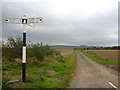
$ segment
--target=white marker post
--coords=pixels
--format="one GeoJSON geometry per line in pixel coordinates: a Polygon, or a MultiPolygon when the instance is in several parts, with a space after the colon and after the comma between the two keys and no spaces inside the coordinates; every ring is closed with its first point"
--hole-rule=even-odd
{"type": "Polygon", "coordinates": [[[17,24],[23,24],[23,44],[22,57],[22,80],[25,84],[26,80],[26,25],[30,26],[34,28],[35,27],[34,23],[40,23],[42,20],[42,18],[27,18],[25,14],[23,17],[24,18],[18,18],[10,19],[6,19],[7,24],[8,23],[17,24]]]}

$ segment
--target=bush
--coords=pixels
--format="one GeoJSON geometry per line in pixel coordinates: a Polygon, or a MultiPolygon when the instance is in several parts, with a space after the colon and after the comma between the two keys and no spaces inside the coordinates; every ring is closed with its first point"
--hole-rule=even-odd
{"type": "Polygon", "coordinates": [[[11,60],[11,59],[16,58],[21,58],[22,52],[22,42],[21,38],[16,38],[10,37],[9,36],[8,41],[9,42],[5,43],[3,41],[2,46],[2,56],[7,58],[11,60]]]}
{"type": "MultiPolygon", "coordinates": [[[[22,42],[21,38],[18,37],[18,38],[9,37],[7,43],[2,42],[2,57],[8,58],[6,59],[9,60],[13,60],[15,58],[22,58],[22,42]]],[[[40,45],[42,44],[37,43],[35,44],[29,44],[27,47],[27,57],[31,58],[35,57],[37,60],[41,60],[46,56],[51,55],[55,52],[52,50],[50,50],[48,45],[42,46],[40,45]]]]}
{"type": "Polygon", "coordinates": [[[49,46],[48,45],[40,47],[42,46],[38,43],[30,46],[32,47],[30,48],[28,48],[28,57],[35,57],[39,60],[42,60],[45,56],[52,55],[51,51],[52,52],[53,51],[49,50],[49,46]]]}

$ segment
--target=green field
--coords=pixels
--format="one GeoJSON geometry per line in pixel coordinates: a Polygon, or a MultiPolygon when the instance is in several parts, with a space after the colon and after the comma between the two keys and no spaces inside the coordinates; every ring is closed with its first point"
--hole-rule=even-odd
{"type": "Polygon", "coordinates": [[[118,64],[118,60],[114,60],[110,59],[97,55],[95,55],[95,54],[91,52],[87,52],[82,50],[83,51],[79,51],[81,52],[85,55],[89,57],[91,59],[99,63],[104,64],[118,64]]]}
{"type": "Polygon", "coordinates": [[[3,88],[65,88],[69,86],[69,82],[71,77],[74,72],[76,64],[76,54],[75,52],[73,53],[67,57],[65,58],[59,58],[59,57],[57,58],[52,56],[46,58],[50,59],[47,61],[43,61],[42,63],[38,61],[34,60],[32,63],[28,62],[27,67],[27,76],[26,83],[22,83],[21,80],[21,66],[20,62],[18,63],[11,62],[7,62],[3,63],[6,65],[3,68],[3,88]],[[9,81],[11,80],[19,80],[19,82],[17,83],[11,84],[7,84],[8,80],[9,81]]]}

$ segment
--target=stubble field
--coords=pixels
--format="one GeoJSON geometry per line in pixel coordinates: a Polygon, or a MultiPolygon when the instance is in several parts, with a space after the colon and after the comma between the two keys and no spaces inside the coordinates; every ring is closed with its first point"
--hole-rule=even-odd
{"type": "Polygon", "coordinates": [[[118,67],[119,55],[120,50],[85,50],[85,52],[83,52],[83,53],[93,60],[106,66],[107,67],[115,70],[118,71],[118,67]]]}
{"type": "Polygon", "coordinates": [[[103,56],[103,57],[115,60],[116,60],[120,59],[118,58],[118,54],[120,51],[120,50],[86,50],[89,52],[95,53],[97,55],[103,56]]]}

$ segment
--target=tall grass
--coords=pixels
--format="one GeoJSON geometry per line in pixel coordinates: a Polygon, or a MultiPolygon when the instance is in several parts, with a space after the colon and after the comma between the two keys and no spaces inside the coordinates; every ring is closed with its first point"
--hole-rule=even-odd
{"type": "Polygon", "coordinates": [[[65,88],[69,86],[69,82],[75,69],[76,63],[76,54],[75,52],[65,58],[60,55],[56,54],[49,56],[47,56],[45,61],[43,62],[42,62],[38,60],[37,61],[32,59],[32,63],[29,62],[31,62],[30,60],[27,64],[26,75],[26,83],[21,82],[21,64],[18,62],[14,62],[10,61],[5,64],[9,65],[3,70],[3,89],[12,88],[43,88],[65,88]],[[8,84],[7,82],[12,80],[19,80],[19,82],[18,83],[8,84]],[[10,66],[13,65],[12,67],[10,66]],[[9,66],[11,67],[8,67],[9,66]]]}

